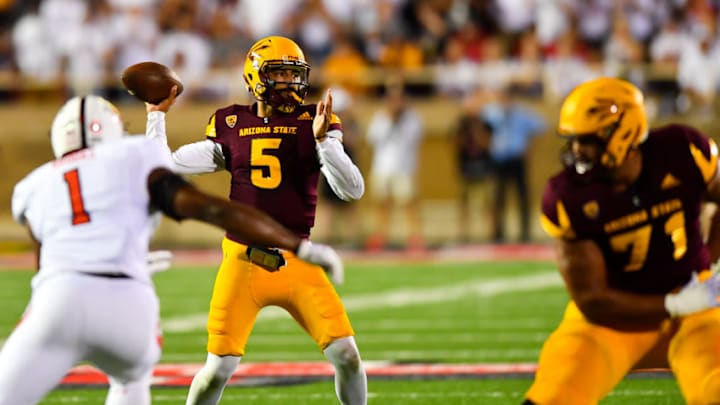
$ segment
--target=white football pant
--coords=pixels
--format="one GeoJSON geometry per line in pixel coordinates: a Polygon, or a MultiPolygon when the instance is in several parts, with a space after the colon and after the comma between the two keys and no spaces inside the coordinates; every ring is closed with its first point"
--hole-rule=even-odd
{"type": "MultiPolygon", "coordinates": [[[[114,382],[131,385],[139,381],[145,381],[147,393],[146,397],[149,405],[149,374],[159,359],[161,349],[158,342],[159,304],[153,287],[131,279],[98,277],[75,273],[62,273],[44,281],[35,289],[22,321],[12,333],[0,352],[0,405],[30,405],[38,402],[59,383],[68,371],[77,363],[88,361],[110,376],[114,382]]],[[[145,405],[133,399],[133,405],[145,405]]]]}

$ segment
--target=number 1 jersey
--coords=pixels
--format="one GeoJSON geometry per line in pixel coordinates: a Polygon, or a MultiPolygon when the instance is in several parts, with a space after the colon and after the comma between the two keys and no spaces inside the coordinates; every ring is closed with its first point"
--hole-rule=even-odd
{"type": "Polygon", "coordinates": [[[15,186],[12,201],[12,216],[22,224],[28,224],[35,238],[41,243],[39,272],[32,285],[59,272],[74,271],[97,272],[121,272],[141,281],[152,283],[146,265],[149,240],[159,220],[159,216],[151,214],[147,178],[151,171],[160,167],[171,169],[173,165],[169,151],[160,142],[138,136],[105,142],[95,147],[81,150],[40,166],[15,186]]]}

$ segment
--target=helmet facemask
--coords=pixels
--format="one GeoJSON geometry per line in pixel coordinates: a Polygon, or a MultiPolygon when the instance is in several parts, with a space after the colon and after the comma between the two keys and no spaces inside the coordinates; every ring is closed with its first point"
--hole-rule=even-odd
{"type": "Polygon", "coordinates": [[[264,85],[265,91],[261,93],[262,99],[274,108],[283,113],[291,113],[298,106],[303,103],[304,99],[307,94],[309,85],[309,66],[305,63],[301,61],[290,62],[284,61],[268,61],[259,71],[259,79],[264,85]],[[282,81],[270,79],[276,77],[280,72],[284,72],[286,77],[282,81]]]}

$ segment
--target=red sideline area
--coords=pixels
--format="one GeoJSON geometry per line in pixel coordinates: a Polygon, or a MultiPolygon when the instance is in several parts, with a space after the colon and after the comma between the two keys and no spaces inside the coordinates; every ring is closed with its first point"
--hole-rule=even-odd
{"type": "MultiPolygon", "coordinates": [[[[368,377],[407,378],[433,378],[468,377],[477,376],[533,374],[536,368],[536,364],[392,364],[380,362],[364,362],[368,377]]],[[[230,380],[230,385],[241,385],[250,381],[257,383],[262,380],[276,382],[291,380],[316,380],[320,378],[332,378],[335,368],[328,362],[274,362],[272,363],[254,363],[240,364],[230,380]]],[[[196,372],[201,368],[203,364],[162,364],[155,367],[153,386],[188,386],[196,372]]],[[[107,378],[100,371],[90,365],[76,366],[62,381],[62,385],[80,386],[99,385],[107,385],[107,378]]]]}
{"type": "MultiPolygon", "coordinates": [[[[535,244],[485,244],[483,245],[457,245],[417,251],[391,250],[370,253],[362,250],[347,250],[339,249],[339,253],[344,260],[354,263],[390,262],[394,261],[411,262],[425,262],[432,261],[455,262],[480,261],[554,261],[554,252],[551,245],[535,244]]],[[[220,249],[195,250],[173,250],[173,263],[177,266],[202,265],[212,265],[220,263],[222,256],[220,249]]],[[[14,268],[32,268],[35,264],[35,256],[29,252],[0,254],[0,270],[14,268]]]]}
{"type": "MultiPolygon", "coordinates": [[[[523,376],[529,377],[533,375],[537,368],[536,364],[524,363],[506,364],[398,364],[368,361],[363,363],[370,378],[424,379],[439,378],[481,378],[523,376]]],[[[334,368],[328,362],[274,362],[272,363],[252,363],[240,364],[230,380],[229,385],[253,385],[276,384],[284,382],[302,382],[333,378],[334,368]]],[[[195,373],[201,368],[203,364],[162,364],[155,367],[153,385],[170,387],[189,386],[195,373]]],[[[104,374],[91,365],[76,366],[62,381],[62,386],[106,386],[108,381],[104,374]]],[[[669,374],[668,370],[658,369],[635,370],[635,373],[651,373],[657,375],[669,374]]]]}

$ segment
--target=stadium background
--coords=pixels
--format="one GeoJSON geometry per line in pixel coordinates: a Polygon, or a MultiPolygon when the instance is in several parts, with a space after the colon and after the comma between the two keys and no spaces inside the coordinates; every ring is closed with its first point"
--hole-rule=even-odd
{"type": "MultiPolygon", "coordinates": [[[[120,88],[119,75],[124,67],[143,60],[156,60],[174,67],[187,87],[168,117],[169,142],[173,148],[202,138],[206,120],[216,108],[232,103],[250,102],[240,74],[244,52],[255,39],[272,34],[288,35],[300,43],[312,64],[310,102],[316,101],[324,88],[343,89],[351,98],[340,118],[351,112],[359,124],[357,162],[367,176],[372,151],[362,138],[371,115],[382,103],[384,82],[401,74],[408,85],[412,103],[420,112],[426,131],[420,152],[419,178],[424,238],[436,249],[419,255],[392,251],[372,257],[357,248],[371,230],[370,194],[357,203],[362,225],[355,230],[356,244],[340,251],[347,262],[347,283],[339,288],[358,335],[358,343],[371,371],[370,398],[374,404],[518,404],[528,386],[542,342],[558,322],[567,297],[553,263],[549,240],[541,231],[536,217],[544,181],[559,167],[558,150],[562,142],[553,134],[559,103],[569,89],[591,76],[616,75],[630,79],[646,92],[653,126],[672,120],[696,125],[716,140],[720,124],[715,96],[720,75],[719,0],[709,0],[0,0],[0,270],[0,341],[10,333],[28,302],[32,260],[25,230],[9,218],[12,186],[32,168],[52,158],[48,137],[51,119],[67,97],[92,91],[110,98],[120,107],[130,133],[144,132],[145,108],[120,88]],[[460,187],[453,137],[458,117],[466,111],[475,111],[506,88],[546,119],[548,132],[534,142],[528,156],[533,245],[493,246],[482,213],[489,208],[476,201],[472,244],[458,245],[458,200],[460,187]],[[422,369],[464,364],[506,372],[455,373],[433,382],[426,371],[386,380],[375,367],[405,365],[422,369]]],[[[178,367],[187,379],[204,359],[204,322],[222,233],[201,224],[163,222],[153,244],[177,249],[174,270],[156,276],[165,336],[162,367],[178,367]]],[[[309,362],[312,370],[322,369],[323,356],[284,313],[263,311],[243,363],[261,374],[256,376],[244,369],[226,393],[226,402],[312,404],[333,402],[332,382],[327,372],[302,377],[319,384],[280,386],[300,382],[301,375],[271,376],[264,362],[309,362]]],[[[680,404],[677,385],[663,373],[626,379],[603,404],[680,404]]],[[[101,403],[104,388],[77,389],[77,384],[54,392],[44,403],[101,403]]],[[[204,190],[227,196],[228,174],[220,173],[191,179],[204,190]]],[[[153,389],[154,403],[182,403],[186,387],[153,389]]],[[[326,202],[321,201],[313,238],[327,240],[326,202]]],[[[392,237],[401,243],[405,235],[403,217],[395,215],[392,237]]],[[[518,226],[512,211],[507,224],[509,240],[515,240],[518,226]]]]}
{"type": "MultiPolygon", "coordinates": [[[[528,156],[532,218],[531,238],[539,243],[547,241],[538,224],[536,213],[545,179],[558,168],[558,147],[562,144],[553,133],[559,101],[574,85],[591,77],[610,74],[629,78],[648,93],[648,107],[654,125],[671,120],[692,123],[714,137],[720,125],[714,96],[720,81],[720,41],[717,32],[719,2],[707,0],[664,1],[656,0],[592,1],[560,0],[556,1],[398,0],[271,0],[260,2],[236,0],[5,0],[0,2],[0,128],[0,246],[5,250],[25,247],[24,231],[9,219],[11,187],[33,167],[51,158],[47,136],[52,117],[65,98],[94,91],[117,102],[132,133],[144,132],[144,112],[141,104],[124,93],[117,78],[124,67],[142,60],[158,60],[176,69],[188,88],[167,119],[171,147],[201,139],[207,118],[218,106],[249,101],[240,73],[245,50],[256,38],[270,34],[289,35],[302,45],[311,64],[311,92],[306,101],[315,102],[321,89],[331,87],[347,95],[347,108],[358,121],[359,167],[367,175],[371,151],[363,138],[368,119],[381,104],[383,84],[399,75],[406,81],[412,104],[420,111],[426,131],[420,154],[419,185],[425,239],[434,246],[456,242],[459,182],[453,138],[457,118],[465,111],[476,111],[498,92],[510,88],[521,100],[547,118],[548,132],[534,142],[528,156]]],[[[221,234],[208,227],[189,223],[179,227],[164,220],[155,243],[167,246],[214,246],[221,234]]],[[[227,177],[224,173],[192,179],[204,189],[227,196],[227,177]]],[[[476,202],[472,228],[475,242],[488,242],[488,228],[482,221],[483,204],[476,202]]],[[[357,203],[363,221],[355,242],[358,246],[373,226],[368,213],[372,194],[357,203]]],[[[325,241],[327,234],[321,202],[314,238],[325,241]]],[[[396,214],[393,239],[404,238],[403,215],[396,214]]],[[[507,226],[512,241],[518,226],[511,211],[507,226]]]]}

